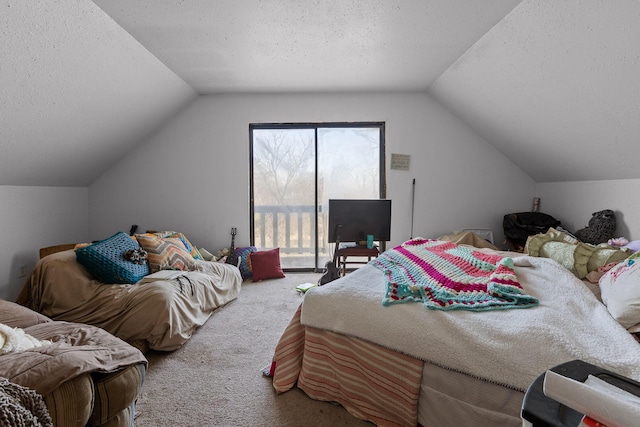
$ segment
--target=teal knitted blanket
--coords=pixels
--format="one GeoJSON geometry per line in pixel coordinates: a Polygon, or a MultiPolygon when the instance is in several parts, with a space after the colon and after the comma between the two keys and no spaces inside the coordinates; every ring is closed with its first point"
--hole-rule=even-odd
{"type": "Polygon", "coordinates": [[[387,305],[412,301],[422,301],[427,308],[443,310],[463,309],[476,311],[515,308],[526,308],[538,305],[538,301],[535,297],[524,294],[515,272],[512,258],[488,254],[471,247],[461,246],[451,242],[416,238],[385,252],[369,263],[384,272],[387,286],[382,304],[387,305]]]}

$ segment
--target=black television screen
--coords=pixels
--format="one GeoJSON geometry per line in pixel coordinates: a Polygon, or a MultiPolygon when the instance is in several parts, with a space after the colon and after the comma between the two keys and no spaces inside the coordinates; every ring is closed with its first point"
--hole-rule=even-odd
{"type": "Polygon", "coordinates": [[[377,199],[329,199],[329,208],[328,241],[331,242],[361,242],[367,240],[367,235],[374,235],[374,241],[386,242],[390,240],[391,216],[391,200],[377,199]]]}

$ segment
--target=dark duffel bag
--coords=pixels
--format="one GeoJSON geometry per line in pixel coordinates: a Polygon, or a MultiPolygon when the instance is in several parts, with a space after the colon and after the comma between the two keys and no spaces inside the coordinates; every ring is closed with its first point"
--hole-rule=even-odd
{"type": "Polygon", "coordinates": [[[562,223],[550,215],[538,212],[521,212],[519,213],[511,213],[504,216],[503,223],[503,228],[506,241],[510,244],[512,250],[522,252],[529,236],[547,232],[550,227],[559,227],[562,223]]]}

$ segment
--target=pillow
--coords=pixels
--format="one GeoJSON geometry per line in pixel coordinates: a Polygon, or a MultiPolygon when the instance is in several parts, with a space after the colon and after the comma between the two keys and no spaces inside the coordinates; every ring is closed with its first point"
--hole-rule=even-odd
{"type": "Polygon", "coordinates": [[[196,247],[189,241],[183,233],[172,231],[165,231],[159,232],[153,233],[159,237],[164,238],[177,238],[181,241],[185,248],[191,255],[195,259],[199,260],[203,258],[196,247]]]}
{"type": "Polygon", "coordinates": [[[52,320],[45,316],[24,306],[18,304],[10,301],[0,299],[0,323],[5,324],[11,327],[24,328],[38,324],[43,323],[51,322],[52,320]]]}
{"type": "Polygon", "coordinates": [[[142,234],[136,236],[140,245],[148,252],[148,261],[150,272],[154,273],[161,270],[192,270],[195,264],[195,260],[185,248],[181,240],[177,238],[162,238],[155,235],[142,234]]]}
{"type": "Polygon", "coordinates": [[[252,277],[252,269],[250,255],[251,253],[256,251],[256,246],[248,246],[250,247],[234,248],[234,254],[238,260],[238,266],[243,280],[245,280],[252,277]]]}
{"type": "Polygon", "coordinates": [[[212,254],[204,248],[199,248],[199,250],[198,250],[204,260],[209,261],[215,261],[214,256],[213,254],[212,254]]]}
{"type": "Polygon", "coordinates": [[[580,279],[584,279],[589,272],[596,270],[600,267],[613,262],[620,261],[627,258],[629,254],[619,249],[615,249],[606,244],[596,245],[580,242],[572,243],[572,238],[564,233],[556,230],[551,230],[546,233],[534,235],[529,237],[525,248],[525,253],[531,256],[546,257],[555,260],[570,271],[580,279]]]}
{"type": "Polygon", "coordinates": [[[104,283],[111,284],[115,283],[120,284],[135,283],[141,279],[149,273],[149,265],[145,263],[143,264],[136,264],[126,259],[124,255],[128,250],[140,249],[139,244],[127,234],[123,232],[119,232],[108,238],[85,247],[76,249],[76,259],[81,264],[98,280],[104,283]]]}
{"type": "Polygon", "coordinates": [[[599,283],[602,301],[606,305],[609,312],[620,324],[631,332],[640,332],[640,253],[636,253],[624,261],[615,266],[601,277],[599,283]]]}
{"type": "Polygon", "coordinates": [[[259,251],[250,253],[250,258],[252,269],[252,276],[254,282],[259,280],[285,277],[285,276],[281,268],[279,253],[279,248],[265,251],[259,251]]]}
{"type": "Polygon", "coordinates": [[[601,277],[618,264],[623,261],[621,260],[619,261],[615,261],[604,265],[595,270],[588,273],[585,278],[591,283],[598,284],[601,277]]]}

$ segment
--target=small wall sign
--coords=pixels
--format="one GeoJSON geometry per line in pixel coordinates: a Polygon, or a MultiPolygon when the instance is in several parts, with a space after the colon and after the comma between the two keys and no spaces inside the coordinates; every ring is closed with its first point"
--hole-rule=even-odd
{"type": "Polygon", "coordinates": [[[409,170],[410,166],[410,155],[393,153],[391,155],[391,169],[398,170],[409,170]]]}

